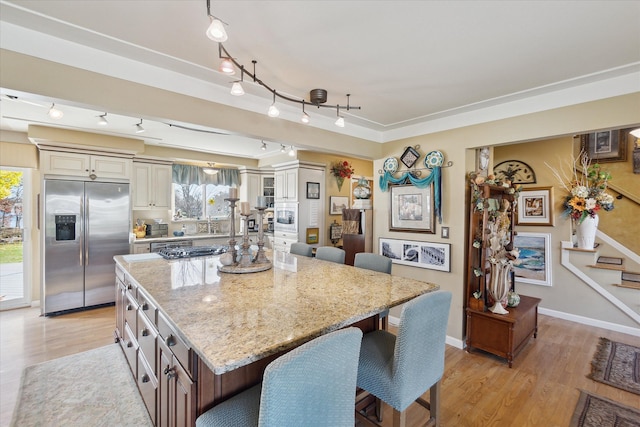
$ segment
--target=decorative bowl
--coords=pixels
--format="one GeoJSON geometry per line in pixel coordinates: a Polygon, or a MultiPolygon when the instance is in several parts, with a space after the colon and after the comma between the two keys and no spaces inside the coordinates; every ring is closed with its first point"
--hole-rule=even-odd
{"type": "Polygon", "coordinates": [[[184,232],[182,231],[174,231],[173,234],[174,236],[179,237],[180,237],[184,236],[184,232]]]}

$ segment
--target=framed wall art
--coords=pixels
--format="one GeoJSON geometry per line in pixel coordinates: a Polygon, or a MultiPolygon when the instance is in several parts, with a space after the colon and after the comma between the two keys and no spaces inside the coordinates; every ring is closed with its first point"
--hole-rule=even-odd
{"type": "Polygon", "coordinates": [[[516,221],[516,225],[554,226],[553,195],[553,187],[530,187],[522,190],[519,195],[517,204],[516,221]]]}
{"type": "Polygon", "coordinates": [[[435,233],[435,219],[433,193],[433,184],[423,189],[412,185],[389,186],[390,192],[391,205],[390,220],[390,231],[406,231],[428,233],[435,233]]]}
{"type": "Polygon", "coordinates": [[[379,253],[391,259],[393,263],[435,270],[447,272],[450,272],[450,244],[433,243],[384,238],[379,238],[379,253]]]}
{"type": "Polygon", "coordinates": [[[306,189],[307,193],[306,198],[309,199],[319,199],[320,197],[320,183],[314,182],[308,182],[306,183],[307,187],[306,189]]]}
{"type": "Polygon", "coordinates": [[[306,243],[309,244],[314,244],[318,243],[319,239],[319,228],[307,228],[306,231],[306,243]]]}
{"type": "Polygon", "coordinates": [[[551,251],[550,247],[551,233],[544,233],[518,232],[514,237],[514,246],[519,250],[520,254],[513,268],[516,281],[526,283],[547,286],[552,286],[551,279],[551,251]]]}
{"type": "Polygon", "coordinates": [[[402,162],[406,167],[411,168],[419,158],[421,156],[420,155],[414,147],[408,146],[403,153],[400,158],[402,162]]]}
{"type": "Polygon", "coordinates": [[[626,152],[629,129],[623,130],[608,130],[595,132],[581,135],[580,138],[581,150],[588,155],[589,159],[594,162],[604,163],[609,162],[622,162],[627,160],[626,152]]]}
{"type": "Polygon", "coordinates": [[[348,202],[348,197],[338,196],[330,196],[330,215],[341,215],[343,209],[347,209],[349,201],[348,202]]]}

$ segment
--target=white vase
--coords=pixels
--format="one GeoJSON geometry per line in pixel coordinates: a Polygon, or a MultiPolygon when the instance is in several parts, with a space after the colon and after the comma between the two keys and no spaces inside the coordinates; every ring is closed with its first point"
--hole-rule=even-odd
{"type": "Polygon", "coordinates": [[[599,219],[597,213],[593,218],[588,215],[581,223],[577,224],[576,229],[577,247],[580,249],[593,249],[594,247],[595,238],[599,219]]]}

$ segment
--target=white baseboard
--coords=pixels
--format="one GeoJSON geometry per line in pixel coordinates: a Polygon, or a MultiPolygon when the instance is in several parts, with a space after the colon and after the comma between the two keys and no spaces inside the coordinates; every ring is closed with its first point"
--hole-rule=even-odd
{"type": "Polygon", "coordinates": [[[545,315],[575,322],[596,327],[640,337],[640,329],[598,320],[586,317],[580,316],[543,308],[539,308],[539,313],[545,315]]]}
{"type": "Polygon", "coordinates": [[[35,300],[31,302],[31,307],[40,307],[40,300],[35,300]]]}

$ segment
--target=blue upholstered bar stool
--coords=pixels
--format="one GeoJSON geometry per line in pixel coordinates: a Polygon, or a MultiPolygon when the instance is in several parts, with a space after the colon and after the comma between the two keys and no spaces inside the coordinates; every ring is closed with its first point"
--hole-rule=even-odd
{"type": "Polygon", "coordinates": [[[304,256],[308,257],[312,257],[312,246],[308,244],[300,242],[297,242],[290,245],[290,253],[292,254],[304,256]]]}
{"type": "Polygon", "coordinates": [[[354,401],[359,353],[362,336],[361,330],[353,327],[336,331],[317,338],[281,356],[269,364],[264,373],[263,382],[219,404],[197,418],[195,427],[237,427],[241,426],[280,427],[353,427],[355,423],[354,401]]]}
{"type": "Polygon", "coordinates": [[[447,291],[436,291],[419,296],[405,304],[402,310],[397,336],[381,329],[364,335],[361,350],[357,386],[393,407],[393,427],[404,427],[406,422],[406,410],[410,404],[416,401],[430,410],[429,424],[439,425],[439,405],[440,383],[444,370],[444,363],[446,332],[452,294],[447,291]],[[430,389],[430,403],[419,397],[430,389]]]}
{"type": "Polygon", "coordinates": [[[328,246],[323,246],[316,249],[316,258],[319,259],[336,263],[344,264],[345,258],[345,251],[339,248],[328,246]]]}
{"type": "MultiPolygon", "coordinates": [[[[390,274],[392,266],[392,260],[389,258],[378,254],[362,252],[355,254],[354,262],[354,266],[360,268],[390,274]]],[[[382,322],[382,330],[388,330],[388,320],[389,310],[386,310],[379,315],[382,322]]]]}

